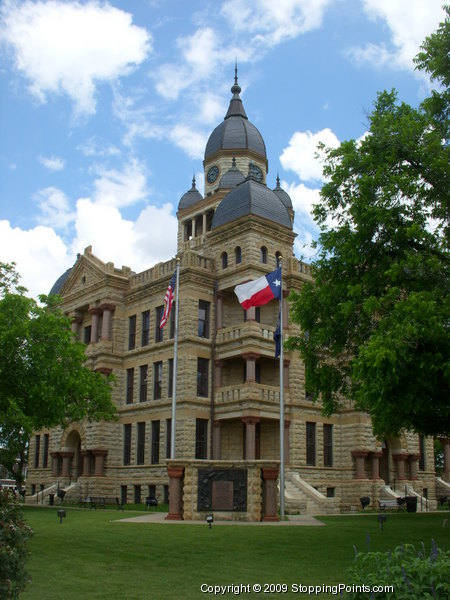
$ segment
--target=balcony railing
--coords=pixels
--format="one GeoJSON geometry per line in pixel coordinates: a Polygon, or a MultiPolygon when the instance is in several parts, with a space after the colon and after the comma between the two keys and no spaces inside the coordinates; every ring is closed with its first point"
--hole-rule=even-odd
{"type": "MultiPolygon", "coordinates": [[[[239,386],[229,386],[216,388],[215,395],[215,402],[217,406],[224,404],[228,404],[237,403],[241,404],[246,403],[259,403],[279,405],[280,399],[280,388],[277,386],[271,386],[255,383],[246,383],[239,386]]],[[[289,395],[289,390],[285,389],[285,400],[289,395]]]]}

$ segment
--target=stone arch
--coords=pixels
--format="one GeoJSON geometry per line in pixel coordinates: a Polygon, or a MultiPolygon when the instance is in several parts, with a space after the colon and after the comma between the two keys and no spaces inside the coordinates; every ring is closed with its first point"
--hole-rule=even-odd
{"type": "Polygon", "coordinates": [[[86,433],[84,427],[80,424],[73,424],[66,429],[65,429],[61,437],[60,448],[64,449],[70,445],[70,439],[73,439],[73,433],[76,432],[81,440],[81,446],[86,449],[87,444],[86,433]]]}

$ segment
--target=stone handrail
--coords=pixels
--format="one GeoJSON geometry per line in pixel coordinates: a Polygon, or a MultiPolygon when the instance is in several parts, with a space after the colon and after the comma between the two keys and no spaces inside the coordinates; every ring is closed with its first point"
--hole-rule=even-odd
{"type": "Polygon", "coordinates": [[[215,400],[217,404],[229,402],[242,402],[248,400],[252,400],[277,403],[278,405],[280,398],[280,389],[276,386],[270,386],[253,383],[251,384],[243,384],[239,387],[235,386],[229,386],[216,388],[215,395],[215,400]]]}
{"type": "Polygon", "coordinates": [[[216,336],[216,343],[218,344],[240,339],[246,334],[253,332],[265,339],[269,340],[273,340],[275,329],[275,327],[267,325],[262,325],[254,321],[248,321],[237,325],[224,328],[218,330],[216,336]]]}

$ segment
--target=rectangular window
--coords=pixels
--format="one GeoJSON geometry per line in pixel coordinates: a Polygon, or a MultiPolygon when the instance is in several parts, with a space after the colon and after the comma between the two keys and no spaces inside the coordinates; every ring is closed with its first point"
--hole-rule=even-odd
{"type": "Polygon", "coordinates": [[[142,321],[141,342],[141,346],[145,346],[149,344],[150,321],[150,311],[148,310],[142,313],[142,321]]]}
{"type": "Polygon", "coordinates": [[[154,363],[154,400],[161,399],[162,387],[162,362],[161,361],[154,363]]]}
{"type": "Polygon", "coordinates": [[[45,434],[44,437],[44,443],[43,462],[43,467],[46,468],[48,467],[49,444],[49,434],[45,434]]]}
{"type": "Polygon", "coordinates": [[[125,424],[123,428],[124,435],[123,454],[123,461],[124,465],[130,465],[131,461],[131,434],[132,436],[131,424],[125,424]]]}
{"type": "Polygon", "coordinates": [[[198,459],[207,459],[207,446],[208,424],[208,419],[196,419],[196,431],[195,458],[198,459]]]}
{"type": "Polygon", "coordinates": [[[323,453],[324,467],[333,467],[333,425],[329,424],[323,424],[323,453]]]}
{"type": "Polygon", "coordinates": [[[135,349],[136,345],[136,315],[134,315],[129,317],[128,322],[129,327],[128,328],[128,350],[132,350],[135,349]]]}
{"type": "Polygon", "coordinates": [[[140,504],[141,502],[141,485],[134,485],[134,503],[136,504],[140,504]]]}
{"type": "Polygon", "coordinates": [[[174,365],[173,359],[172,358],[168,360],[168,398],[171,398],[173,395],[173,381],[174,373],[173,369],[174,365]]]}
{"type": "Polygon", "coordinates": [[[306,422],[306,464],[309,466],[315,466],[316,462],[316,424],[312,422],[306,422]]]}
{"type": "Polygon", "coordinates": [[[121,502],[123,505],[126,504],[127,500],[127,485],[121,485],[121,502]]]}
{"type": "Polygon", "coordinates": [[[36,435],[35,438],[35,452],[34,467],[37,468],[39,467],[40,453],[40,435],[36,435]]]}
{"type": "Polygon", "coordinates": [[[160,420],[156,420],[152,422],[152,430],[151,453],[151,464],[159,464],[159,456],[160,434],[160,420]]]}
{"type": "Polygon", "coordinates": [[[136,462],[139,466],[145,463],[145,422],[138,422],[137,425],[137,453],[136,462]]]}
{"type": "Polygon", "coordinates": [[[209,324],[210,318],[210,303],[199,299],[198,312],[198,336],[204,338],[209,338],[210,333],[209,332],[210,328],[209,324]]]}
{"type": "Polygon", "coordinates": [[[166,419],[166,458],[171,458],[171,445],[172,425],[172,421],[169,417],[169,419],[166,419]]]}
{"type": "Polygon", "coordinates": [[[129,404],[133,403],[134,391],[134,368],[129,368],[126,372],[126,403],[129,404]]]}
{"type": "Polygon", "coordinates": [[[149,484],[148,487],[148,496],[152,498],[156,498],[156,485],[154,484],[149,484]]]}
{"type": "Polygon", "coordinates": [[[155,342],[159,342],[163,341],[163,330],[160,326],[160,322],[164,312],[164,306],[160,306],[155,308],[155,320],[156,318],[155,327],[155,342]]]}
{"type": "Polygon", "coordinates": [[[142,365],[139,369],[139,399],[141,403],[147,401],[147,391],[148,387],[147,383],[148,373],[148,365],[142,365]]]}
{"type": "Polygon", "coordinates": [[[84,327],[83,334],[83,340],[86,345],[90,344],[91,338],[91,325],[84,327]]]}
{"type": "Polygon", "coordinates": [[[169,317],[169,323],[170,321],[169,328],[170,326],[169,335],[169,339],[173,339],[175,335],[175,327],[176,307],[176,302],[174,301],[172,305],[171,311],[169,317]]]}
{"type": "Polygon", "coordinates": [[[200,356],[197,360],[197,396],[204,397],[208,397],[208,381],[209,361],[208,359],[200,358],[200,356]]]}
{"type": "Polygon", "coordinates": [[[419,465],[418,463],[419,470],[425,470],[425,455],[426,451],[425,440],[425,436],[423,435],[419,435],[419,465]]]}

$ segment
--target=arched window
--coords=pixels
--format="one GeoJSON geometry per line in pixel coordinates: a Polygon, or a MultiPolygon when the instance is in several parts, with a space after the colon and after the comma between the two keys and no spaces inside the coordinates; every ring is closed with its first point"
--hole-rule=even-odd
{"type": "Polygon", "coordinates": [[[222,268],[223,269],[227,268],[228,264],[228,256],[226,252],[223,252],[221,256],[222,268]]]}
{"type": "Polygon", "coordinates": [[[260,250],[260,262],[266,264],[267,262],[267,249],[264,245],[260,250]]]}
{"type": "Polygon", "coordinates": [[[280,265],[281,252],[277,251],[275,254],[275,259],[276,267],[278,268],[280,265]]]}
{"type": "Polygon", "coordinates": [[[242,259],[242,254],[240,245],[235,248],[235,263],[237,264],[241,263],[242,259]]]}

